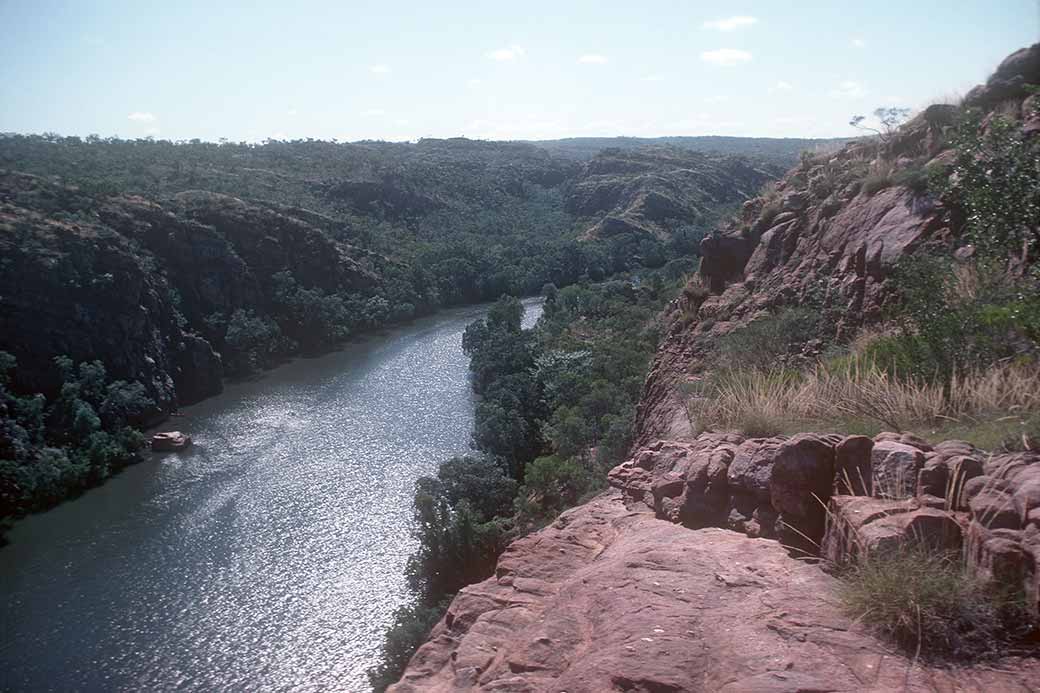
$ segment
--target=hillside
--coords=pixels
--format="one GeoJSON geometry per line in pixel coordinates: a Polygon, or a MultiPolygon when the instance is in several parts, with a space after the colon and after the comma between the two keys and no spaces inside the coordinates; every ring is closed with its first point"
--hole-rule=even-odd
{"type": "Polygon", "coordinates": [[[819,139],[799,138],[768,138],[717,136],[675,136],[649,138],[627,137],[583,137],[536,141],[531,143],[554,154],[577,160],[589,160],[605,149],[628,151],[650,147],[655,148],[661,147],[732,156],[741,156],[760,163],[775,173],[781,173],[795,163],[803,151],[838,148],[847,142],[846,138],[819,139]]]}
{"type": "Polygon", "coordinates": [[[612,490],[561,515],[551,526],[509,545],[491,578],[462,589],[392,690],[745,691],[1030,691],[1039,669],[1034,640],[1040,612],[1040,276],[1040,155],[1040,48],[1039,44],[1012,54],[959,105],[933,105],[900,127],[832,152],[808,153],[786,175],[701,242],[701,266],[664,313],[665,333],[644,386],[629,458],[609,473],[612,490]]]}
{"type": "Polygon", "coordinates": [[[415,143],[293,141],[252,144],[128,140],[9,134],[0,136],[0,406],[4,432],[0,441],[0,517],[46,506],[134,459],[140,443],[131,427],[156,422],[177,407],[220,392],[225,377],[248,377],[293,355],[331,348],[354,335],[450,306],[538,292],[546,283],[562,286],[665,263],[690,252],[715,217],[752,196],[769,177],[768,168],[740,157],[661,148],[604,153],[583,164],[529,144],[463,140],[425,140],[415,143]],[[53,466],[39,462],[50,449],[61,451],[53,466]],[[102,407],[121,413],[98,417],[102,407]]]}

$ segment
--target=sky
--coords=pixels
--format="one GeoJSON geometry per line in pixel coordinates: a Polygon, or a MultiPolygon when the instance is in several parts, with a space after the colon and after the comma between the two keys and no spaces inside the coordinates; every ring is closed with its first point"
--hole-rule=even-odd
{"type": "Polygon", "coordinates": [[[242,2],[209,1],[0,0],[0,132],[55,132],[59,134],[244,141],[305,138],[413,140],[423,137],[466,137],[486,139],[550,139],[581,136],[717,135],[810,137],[851,136],[850,117],[883,106],[917,108],[962,94],[986,77],[1006,54],[1040,39],[1040,0],[758,1],[631,0],[594,2],[559,0],[379,2],[286,0],[242,2]]]}

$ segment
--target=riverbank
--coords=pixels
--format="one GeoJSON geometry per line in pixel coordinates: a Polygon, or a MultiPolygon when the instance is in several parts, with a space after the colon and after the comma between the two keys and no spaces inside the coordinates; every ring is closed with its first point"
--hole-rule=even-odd
{"type": "Polygon", "coordinates": [[[6,624],[0,639],[0,689],[267,689],[307,684],[360,691],[390,616],[405,594],[403,566],[412,550],[410,498],[413,479],[433,471],[440,460],[468,451],[474,411],[466,358],[461,349],[461,332],[486,306],[450,310],[316,358],[299,358],[248,382],[231,384],[223,394],[184,409],[176,424],[195,438],[194,448],[180,454],[158,455],[53,510],[25,518],[12,529],[10,545],[0,550],[0,619],[6,624]]]}

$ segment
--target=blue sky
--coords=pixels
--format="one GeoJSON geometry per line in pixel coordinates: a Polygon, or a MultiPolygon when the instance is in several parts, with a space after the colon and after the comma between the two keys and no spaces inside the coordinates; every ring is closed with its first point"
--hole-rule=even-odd
{"type": "Polygon", "coordinates": [[[305,137],[347,140],[463,136],[502,139],[558,138],[567,136],[664,135],[831,136],[852,134],[848,117],[884,105],[917,107],[961,92],[982,80],[1007,53],[1039,39],[1040,11],[1036,0],[903,0],[899,2],[746,1],[524,2],[356,2],[233,2],[180,0],[117,2],[0,0],[0,131],[245,140],[305,137]]]}

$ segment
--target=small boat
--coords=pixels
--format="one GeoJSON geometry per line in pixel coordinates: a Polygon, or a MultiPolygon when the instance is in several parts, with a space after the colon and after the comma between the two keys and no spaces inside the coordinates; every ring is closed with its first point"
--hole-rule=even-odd
{"type": "Polygon", "coordinates": [[[189,447],[192,443],[191,437],[179,431],[169,431],[167,432],[160,432],[153,435],[151,441],[152,450],[159,452],[178,451],[189,447]]]}

